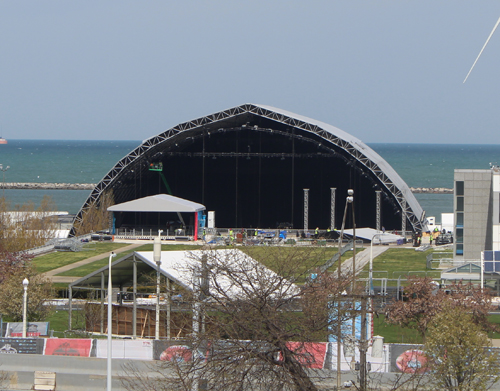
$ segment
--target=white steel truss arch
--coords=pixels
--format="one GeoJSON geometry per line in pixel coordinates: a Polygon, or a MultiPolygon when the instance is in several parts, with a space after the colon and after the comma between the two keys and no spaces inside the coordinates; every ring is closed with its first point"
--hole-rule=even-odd
{"type": "MultiPolygon", "coordinates": [[[[75,218],[75,222],[81,221],[84,211],[99,201],[101,194],[111,187],[119,178],[126,171],[144,155],[161,149],[162,144],[170,141],[180,134],[223,123],[244,115],[251,115],[264,118],[274,122],[286,125],[291,129],[297,129],[310,134],[320,141],[319,146],[328,148],[335,152],[336,148],[345,151],[352,161],[358,162],[361,167],[371,172],[378,181],[380,187],[386,188],[394,198],[403,216],[405,215],[413,230],[420,233],[425,227],[425,214],[407,185],[391,166],[379,155],[360,140],[342,130],[325,123],[282,110],[268,106],[252,104],[245,104],[179,124],[161,133],[146,140],[117,163],[103,178],[92,191],[75,218]]],[[[294,137],[300,138],[305,136],[295,133],[294,137]]],[[[70,235],[75,233],[72,228],[70,235]]]]}

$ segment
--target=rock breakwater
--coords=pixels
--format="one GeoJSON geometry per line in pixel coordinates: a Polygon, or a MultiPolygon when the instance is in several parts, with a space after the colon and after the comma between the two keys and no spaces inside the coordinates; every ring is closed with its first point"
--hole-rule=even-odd
{"type": "Polygon", "coordinates": [[[413,194],[414,193],[423,193],[442,194],[453,194],[453,189],[447,188],[437,188],[413,187],[409,187],[413,194]]]}
{"type": "Polygon", "coordinates": [[[81,183],[6,183],[2,186],[6,189],[19,189],[34,190],[38,189],[45,190],[93,190],[96,185],[95,184],[81,183]]]}
{"type": "MultiPolygon", "coordinates": [[[[4,186],[5,189],[33,189],[56,190],[93,190],[97,184],[85,183],[5,183],[4,186]]],[[[421,193],[444,194],[453,194],[453,189],[447,188],[440,188],[410,187],[411,193],[421,193]]]]}

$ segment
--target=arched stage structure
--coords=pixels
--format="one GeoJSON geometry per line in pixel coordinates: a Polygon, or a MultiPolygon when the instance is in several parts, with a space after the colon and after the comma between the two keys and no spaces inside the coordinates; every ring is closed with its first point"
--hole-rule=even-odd
{"type": "MultiPolygon", "coordinates": [[[[374,151],[357,138],[331,125],[269,106],[245,104],[236,107],[180,124],[146,140],[116,164],[95,187],[77,215],[75,221],[81,220],[84,211],[95,203],[99,204],[101,195],[108,190],[113,190],[115,204],[166,192],[205,205],[207,210],[215,211],[216,227],[276,228],[280,224],[303,230],[306,218],[310,227],[329,228],[334,215],[335,228],[340,228],[348,189],[354,189],[354,206],[356,227],[375,227],[382,224],[387,230],[400,230],[405,227],[419,233],[424,225],[424,212],[407,185],[390,165],[374,151]],[[336,198],[335,207],[331,211],[332,199],[336,198]],[[303,202],[307,192],[308,203],[303,202]]],[[[124,226],[157,226],[165,223],[157,213],[137,213],[119,217],[118,224],[124,226]]],[[[352,225],[350,213],[346,222],[346,228],[352,225]]]]}

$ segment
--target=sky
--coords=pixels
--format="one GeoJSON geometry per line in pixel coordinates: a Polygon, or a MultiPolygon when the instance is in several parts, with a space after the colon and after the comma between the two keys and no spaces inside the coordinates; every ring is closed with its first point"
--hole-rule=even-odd
{"type": "Polygon", "coordinates": [[[0,135],[8,139],[39,139],[144,140],[181,123],[246,103],[268,105],[331,124],[368,143],[451,143],[500,144],[500,30],[494,35],[465,84],[463,80],[500,15],[500,2],[460,0],[312,0],[192,1],[188,0],[108,1],[1,0],[0,5],[0,135]]]}

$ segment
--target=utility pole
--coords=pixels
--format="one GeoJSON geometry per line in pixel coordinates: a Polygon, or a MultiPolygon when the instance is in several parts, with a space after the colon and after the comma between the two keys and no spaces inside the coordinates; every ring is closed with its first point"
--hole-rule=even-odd
{"type": "Polygon", "coordinates": [[[368,345],[367,336],[367,332],[366,330],[367,326],[366,317],[367,313],[366,309],[367,305],[367,297],[364,293],[361,298],[361,329],[360,352],[360,391],[367,391],[367,365],[366,358],[368,345]]]}
{"type": "Polygon", "coordinates": [[[160,272],[161,264],[161,236],[162,230],[158,230],[158,236],[154,238],[154,253],[153,257],[157,267],[156,269],[157,273],[156,286],[156,298],[155,333],[155,340],[160,340],[160,286],[161,270],[160,272]]]}

